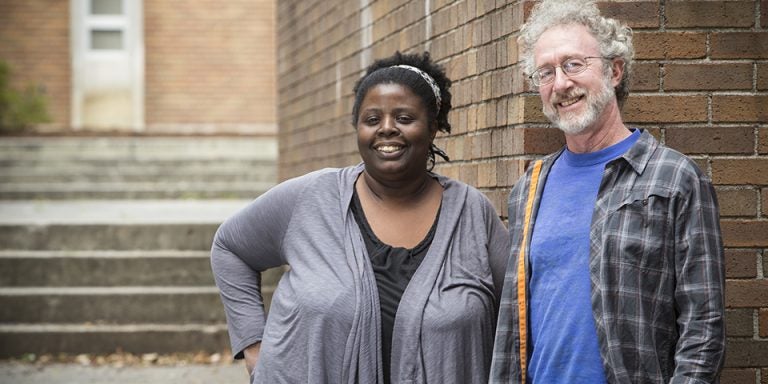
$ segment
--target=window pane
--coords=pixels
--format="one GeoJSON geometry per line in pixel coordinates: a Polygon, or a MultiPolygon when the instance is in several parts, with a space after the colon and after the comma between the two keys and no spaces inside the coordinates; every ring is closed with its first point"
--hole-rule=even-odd
{"type": "Polygon", "coordinates": [[[91,49],[98,50],[119,50],[123,49],[122,36],[122,31],[118,30],[91,30],[91,49]]]}
{"type": "Polygon", "coordinates": [[[91,15],[123,15],[122,4],[122,0],[91,0],[91,15]]]}

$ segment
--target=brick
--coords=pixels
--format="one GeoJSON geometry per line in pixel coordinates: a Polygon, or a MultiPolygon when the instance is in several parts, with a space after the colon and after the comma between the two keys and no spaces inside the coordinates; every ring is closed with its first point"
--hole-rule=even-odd
{"type": "Polygon", "coordinates": [[[743,159],[713,159],[712,164],[712,179],[715,184],[730,185],[739,184],[768,185],[768,158],[745,158],[743,159]]]}
{"type": "Polygon", "coordinates": [[[757,252],[753,250],[735,250],[729,249],[725,251],[726,278],[738,278],[742,279],[747,278],[757,278],[757,252]]]}
{"type": "Polygon", "coordinates": [[[507,120],[508,117],[509,99],[505,98],[503,99],[497,100],[495,114],[496,128],[506,126],[510,123],[507,120]]]}
{"type": "Polygon", "coordinates": [[[690,157],[696,164],[699,169],[708,174],[709,173],[708,168],[709,170],[709,162],[707,158],[694,157],[690,157]]]}
{"type": "Polygon", "coordinates": [[[485,103],[478,104],[477,113],[477,130],[482,130],[488,128],[488,123],[487,121],[489,105],[485,103]]]}
{"type": "Polygon", "coordinates": [[[717,195],[720,208],[720,213],[721,217],[750,216],[748,217],[756,218],[757,214],[757,207],[758,195],[754,189],[729,189],[717,188],[717,195]]]}
{"type": "Polygon", "coordinates": [[[681,1],[671,1],[666,3],[665,9],[666,23],[666,28],[721,27],[751,27],[754,23],[754,3],[746,1],[699,1],[695,2],[681,1]]]}
{"type": "Polygon", "coordinates": [[[707,120],[707,98],[703,96],[662,96],[658,95],[644,96],[630,95],[623,109],[623,117],[626,122],[637,123],[659,123],[663,122],[672,123],[678,122],[680,123],[703,122],[707,120]]]}
{"type": "Polygon", "coordinates": [[[491,202],[493,206],[495,211],[503,221],[505,216],[507,215],[507,205],[506,201],[509,194],[509,189],[497,189],[485,192],[491,202]]]}
{"type": "MultiPolygon", "coordinates": [[[[550,123],[542,111],[542,102],[539,95],[533,95],[531,96],[524,96],[523,105],[523,121],[527,123],[542,122],[550,123]]],[[[510,112],[512,112],[512,108],[510,108],[510,112]]]]}
{"type": "Polygon", "coordinates": [[[722,371],[720,380],[720,384],[752,384],[756,382],[757,369],[752,368],[742,369],[731,369],[727,368],[722,371]]]}
{"type": "Polygon", "coordinates": [[[631,79],[631,84],[630,89],[633,91],[654,91],[659,89],[659,64],[655,63],[635,63],[633,67],[633,71],[631,79]]]}
{"type": "Polygon", "coordinates": [[[506,51],[508,56],[506,61],[510,64],[517,64],[519,61],[519,48],[517,40],[513,38],[509,38],[511,39],[507,39],[507,45],[506,51]]]}
{"type": "Polygon", "coordinates": [[[710,54],[712,59],[764,59],[768,58],[768,32],[722,32],[720,33],[713,33],[711,37],[711,43],[710,54]]]}
{"type": "Polygon", "coordinates": [[[636,59],[640,60],[647,59],[686,59],[705,58],[707,51],[707,37],[705,33],[691,32],[639,32],[634,34],[633,41],[636,52],[636,59]]]}
{"type": "Polygon", "coordinates": [[[728,337],[752,337],[754,334],[754,328],[753,319],[754,309],[728,309],[726,312],[726,329],[728,337]]]}
{"type": "Polygon", "coordinates": [[[768,128],[760,128],[758,131],[758,153],[763,154],[764,154],[768,153],[768,128]]]}
{"type": "Polygon", "coordinates": [[[499,159],[497,165],[497,183],[499,186],[512,187],[525,172],[524,163],[518,159],[499,159]]]}
{"type": "MultiPolygon", "coordinates": [[[[763,29],[768,28],[768,0],[762,0],[760,4],[760,15],[761,25],[763,29]]],[[[768,375],[764,375],[763,377],[764,383],[768,383],[768,375]]]]}
{"type": "Polygon", "coordinates": [[[511,156],[524,154],[524,133],[522,128],[516,128],[508,126],[496,131],[500,133],[500,137],[502,141],[501,146],[501,151],[499,154],[503,156],[511,156]]]}
{"type": "Polygon", "coordinates": [[[725,366],[735,368],[744,368],[768,366],[768,341],[764,340],[734,339],[727,340],[726,349],[728,351],[726,354],[725,366]]]}
{"type": "Polygon", "coordinates": [[[768,307],[768,280],[727,280],[726,285],[726,306],[729,308],[747,308],[768,307]]]}
{"type": "Polygon", "coordinates": [[[497,180],[497,169],[495,160],[489,162],[485,162],[478,164],[478,179],[476,187],[481,188],[495,187],[497,180]]]}
{"type": "Polygon", "coordinates": [[[716,122],[763,122],[768,120],[768,96],[764,95],[747,96],[735,95],[716,95],[712,97],[712,119],[716,122]]]}
{"type": "Polygon", "coordinates": [[[758,321],[759,327],[759,336],[763,338],[764,338],[768,337],[768,309],[764,308],[761,308],[759,312],[759,317],[758,321]]]}
{"type": "Polygon", "coordinates": [[[726,154],[754,154],[754,131],[752,127],[676,127],[666,129],[665,144],[682,152],[690,154],[697,153],[726,154]]]}
{"type": "Polygon", "coordinates": [[[768,251],[764,250],[763,249],[762,256],[763,263],[762,268],[763,276],[768,276],[768,251]]]}
{"type": "Polygon", "coordinates": [[[664,89],[670,91],[693,90],[751,90],[753,85],[752,80],[753,69],[752,64],[747,63],[739,64],[727,63],[729,64],[668,64],[664,66],[663,85],[664,89]]]}
{"type": "Polygon", "coordinates": [[[768,188],[764,188],[763,187],[761,196],[762,214],[764,216],[768,216],[768,188]]]}
{"type": "Polygon", "coordinates": [[[478,159],[487,158],[491,157],[492,139],[492,135],[490,130],[485,131],[477,133],[473,140],[473,144],[475,148],[479,149],[479,153],[475,154],[474,159],[478,159]]]}
{"type": "Polygon", "coordinates": [[[758,90],[768,90],[768,63],[758,63],[757,66],[757,82],[756,80],[758,90]]]}
{"type": "Polygon", "coordinates": [[[657,1],[621,2],[603,2],[598,3],[602,15],[606,17],[616,18],[626,23],[632,28],[655,28],[659,27],[659,5],[657,1]]]}
{"type": "Polygon", "coordinates": [[[548,154],[557,151],[565,145],[565,136],[559,129],[552,127],[547,128],[523,128],[524,142],[524,154],[548,154]]]}
{"type": "Polygon", "coordinates": [[[471,185],[476,185],[478,176],[477,168],[477,164],[466,164],[460,168],[459,173],[459,179],[465,183],[471,185]]]}
{"type": "Polygon", "coordinates": [[[725,247],[768,247],[768,221],[746,220],[734,220],[726,219],[721,221],[721,227],[723,240],[725,247]]]}

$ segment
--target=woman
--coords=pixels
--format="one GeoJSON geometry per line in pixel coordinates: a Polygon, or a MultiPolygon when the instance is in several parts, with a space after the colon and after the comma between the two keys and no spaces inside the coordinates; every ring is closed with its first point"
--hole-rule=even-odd
{"type": "Polygon", "coordinates": [[[353,116],[362,163],[352,167],[320,170],[279,184],[225,222],[216,234],[212,251],[213,270],[226,311],[232,347],[236,358],[245,358],[254,383],[471,383],[487,381],[499,294],[509,251],[509,235],[485,195],[462,183],[431,173],[435,155],[448,158],[433,143],[437,131],[451,132],[447,117],[451,107],[450,82],[425,52],[422,56],[397,54],[374,63],[356,85],[353,116]],[[266,320],[260,292],[260,271],[285,264],[290,265],[274,293],[269,316],[266,320]]]}

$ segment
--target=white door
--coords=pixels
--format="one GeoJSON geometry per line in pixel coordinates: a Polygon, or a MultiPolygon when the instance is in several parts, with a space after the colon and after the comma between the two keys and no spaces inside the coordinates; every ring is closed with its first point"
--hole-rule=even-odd
{"type": "Polygon", "coordinates": [[[74,129],[135,131],[142,130],[144,126],[143,100],[144,96],[144,64],[142,0],[71,0],[73,85],[72,90],[73,107],[72,124],[74,129]]]}

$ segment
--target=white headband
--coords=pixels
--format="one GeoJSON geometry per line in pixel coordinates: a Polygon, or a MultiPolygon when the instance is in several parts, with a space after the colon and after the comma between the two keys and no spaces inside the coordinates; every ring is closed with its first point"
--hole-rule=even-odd
{"type": "Polygon", "coordinates": [[[441,96],[439,87],[435,81],[429,74],[422,70],[416,67],[408,65],[395,65],[391,67],[403,68],[414,72],[420,75],[427,83],[431,88],[434,94],[436,101],[437,112],[439,113],[441,106],[441,96]]]}

